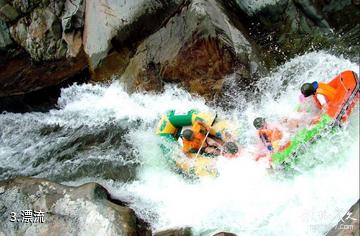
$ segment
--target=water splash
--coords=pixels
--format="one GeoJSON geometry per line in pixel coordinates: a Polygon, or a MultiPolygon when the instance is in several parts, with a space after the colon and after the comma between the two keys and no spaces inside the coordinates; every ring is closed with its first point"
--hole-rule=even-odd
{"type": "MultiPolygon", "coordinates": [[[[358,156],[359,150],[358,111],[355,111],[348,126],[334,135],[320,141],[303,157],[307,167],[313,166],[312,170],[306,171],[300,175],[289,179],[270,177],[264,167],[252,161],[252,157],[243,157],[235,161],[223,161],[217,164],[221,176],[216,179],[202,179],[198,182],[191,183],[164,169],[145,164],[140,172],[139,180],[125,185],[107,184],[115,196],[127,199],[132,202],[131,206],[143,217],[150,222],[155,230],[160,230],[173,227],[192,226],[197,235],[209,235],[221,231],[228,231],[243,235],[322,235],[334,225],[359,196],[358,183],[359,163],[358,156]]],[[[241,139],[246,148],[257,142],[255,131],[252,127],[252,120],[259,115],[265,116],[274,121],[282,117],[291,116],[298,101],[299,89],[302,83],[316,80],[327,81],[346,69],[356,70],[357,65],[343,58],[336,57],[323,52],[313,52],[297,58],[285,64],[267,78],[263,78],[257,85],[258,91],[247,106],[235,106],[238,100],[234,98],[235,108],[228,115],[238,120],[242,127],[241,139]]],[[[143,141],[140,135],[134,134],[142,148],[144,158],[152,157],[151,163],[160,161],[161,157],[158,150],[148,150],[147,147],[156,147],[156,142],[143,141]]]]}
{"type": "Polygon", "coordinates": [[[211,235],[216,232],[226,230],[242,235],[321,235],[331,228],[358,198],[359,150],[359,113],[357,108],[350,120],[350,124],[333,136],[318,142],[303,158],[306,164],[311,163],[314,167],[293,178],[275,178],[261,165],[253,161],[251,154],[234,161],[223,160],[218,163],[219,179],[205,178],[195,182],[184,179],[172,171],[164,160],[159,147],[160,140],[154,133],[154,127],[161,115],[171,109],[184,112],[194,108],[204,111],[216,110],[220,113],[226,110],[226,116],[235,120],[241,127],[240,140],[244,148],[251,149],[258,141],[251,121],[260,114],[275,122],[282,117],[291,116],[298,98],[300,84],[304,82],[330,79],[345,69],[357,70],[358,66],[343,58],[334,56],[324,52],[313,52],[289,61],[255,85],[257,89],[251,97],[244,99],[243,94],[230,86],[226,102],[232,109],[205,105],[205,101],[173,86],[167,86],[162,94],[144,93],[127,94],[120,83],[114,82],[108,85],[76,85],[63,90],[58,103],[59,109],[44,113],[31,113],[21,114],[5,113],[0,115],[0,156],[1,180],[17,175],[44,177],[76,185],[89,181],[96,181],[106,186],[113,196],[128,201],[137,214],[149,222],[155,231],[174,227],[191,226],[197,235],[211,235]]]}

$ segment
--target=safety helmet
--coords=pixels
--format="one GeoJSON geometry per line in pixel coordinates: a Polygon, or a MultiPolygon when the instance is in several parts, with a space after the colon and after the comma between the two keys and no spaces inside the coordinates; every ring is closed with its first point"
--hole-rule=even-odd
{"type": "Polygon", "coordinates": [[[185,139],[190,141],[193,140],[193,135],[194,137],[193,131],[189,129],[187,129],[182,132],[182,137],[185,139]]]}
{"type": "Polygon", "coordinates": [[[233,142],[226,142],[224,145],[224,151],[227,153],[232,154],[236,154],[238,151],[238,146],[233,142]]]}
{"type": "Polygon", "coordinates": [[[253,124],[256,129],[260,129],[264,127],[265,125],[265,118],[261,117],[256,117],[258,118],[254,119],[253,124]]]}
{"type": "MultiPolygon", "coordinates": [[[[304,83],[301,87],[301,93],[305,96],[303,97],[308,97],[315,94],[316,92],[317,87],[318,86],[314,86],[315,85],[314,83],[304,83]]],[[[316,83],[316,85],[317,85],[317,83],[316,83]]]]}

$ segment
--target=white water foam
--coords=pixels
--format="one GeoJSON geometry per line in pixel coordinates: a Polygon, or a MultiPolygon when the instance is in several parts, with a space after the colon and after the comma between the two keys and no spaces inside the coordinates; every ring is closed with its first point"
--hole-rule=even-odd
{"type": "MultiPolygon", "coordinates": [[[[351,118],[350,125],[336,135],[320,141],[307,154],[311,159],[320,159],[318,166],[293,178],[279,180],[268,174],[264,167],[253,161],[251,157],[243,157],[234,161],[221,161],[218,165],[220,177],[213,179],[202,179],[198,182],[191,183],[163,168],[153,163],[162,163],[160,150],[156,146],[156,138],[151,139],[151,130],[134,132],[132,138],[138,143],[141,155],[144,159],[144,166],[139,172],[140,180],[123,185],[105,183],[112,191],[113,195],[128,200],[139,215],[150,222],[155,231],[186,226],[192,227],[197,235],[209,235],[221,231],[228,231],[242,235],[322,235],[339,221],[349,207],[359,198],[359,151],[358,110],[351,118]]],[[[243,132],[241,136],[246,140],[244,145],[250,145],[258,140],[251,122],[256,116],[263,115],[274,121],[281,117],[291,116],[298,98],[300,85],[304,82],[311,82],[315,80],[328,81],[342,71],[347,69],[356,70],[359,66],[349,61],[323,52],[313,52],[294,59],[282,66],[268,77],[259,82],[260,91],[257,98],[262,102],[256,105],[249,104],[245,111],[234,111],[242,120],[243,132]],[[283,83],[286,78],[288,83],[283,83]]],[[[170,103],[178,101],[171,100],[170,103]]]]}

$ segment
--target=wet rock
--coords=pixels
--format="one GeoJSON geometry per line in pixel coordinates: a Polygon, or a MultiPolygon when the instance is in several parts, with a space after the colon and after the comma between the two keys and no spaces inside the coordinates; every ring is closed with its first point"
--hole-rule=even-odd
{"type": "Polygon", "coordinates": [[[13,39],[20,45],[30,54],[31,58],[37,61],[44,61],[60,59],[64,57],[67,49],[66,44],[62,39],[62,30],[60,21],[50,8],[37,8],[27,16],[20,19],[15,25],[10,27],[10,32],[13,39]]]}
{"type": "Polygon", "coordinates": [[[70,187],[50,182],[44,179],[23,178],[25,177],[0,182],[0,189],[5,189],[0,196],[1,202],[6,206],[1,208],[4,213],[0,215],[1,220],[0,227],[0,234],[11,235],[19,234],[30,235],[72,235],[77,234],[84,235],[96,233],[98,235],[151,235],[151,231],[146,224],[137,218],[133,210],[124,206],[122,202],[112,200],[105,188],[95,183],[90,183],[77,187],[70,187]]]}
{"type": "Polygon", "coordinates": [[[360,29],[360,11],[359,7],[360,5],[359,1],[355,0],[351,1],[351,0],[338,1],[332,0],[333,1],[316,0],[312,0],[318,11],[320,11],[326,20],[330,25],[334,29],[339,32],[340,31],[344,32],[349,31],[356,27],[360,29]]]}
{"type": "Polygon", "coordinates": [[[79,84],[87,82],[90,75],[89,76],[88,70],[85,69],[59,84],[46,86],[46,87],[32,92],[28,92],[23,94],[1,97],[0,98],[0,113],[4,111],[11,112],[19,113],[30,112],[47,112],[51,109],[56,109],[58,99],[61,93],[61,89],[69,86],[75,83],[79,84]]]}
{"type": "MultiPolygon", "coordinates": [[[[257,18],[261,23],[271,27],[275,27],[268,23],[277,23],[285,20],[284,24],[295,24],[298,20],[297,24],[308,24],[309,27],[316,26],[321,28],[328,29],[329,25],[324,18],[324,16],[319,12],[314,3],[314,0],[296,0],[292,1],[286,0],[264,1],[258,2],[254,4],[253,2],[248,0],[244,1],[236,0],[232,0],[234,1],[229,1],[228,5],[238,7],[245,16],[252,18],[257,18]],[[301,21],[307,21],[305,22],[299,22],[301,21]]],[[[309,30],[304,27],[303,28],[292,28],[292,30],[300,30],[304,31],[309,30]]],[[[296,25],[291,26],[296,27],[296,25]]],[[[298,25],[297,27],[302,26],[298,25]]]]}
{"type": "Polygon", "coordinates": [[[171,229],[163,231],[158,232],[153,235],[155,236],[192,236],[193,234],[191,228],[187,227],[185,228],[175,229],[171,229]]]}
{"type": "Polygon", "coordinates": [[[45,61],[63,59],[67,56],[75,57],[80,51],[82,43],[82,31],[84,24],[84,2],[81,0],[49,0],[45,1],[39,0],[14,0],[10,1],[2,0],[0,3],[3,2],[10,6],[19,14],[7,23],[10,29],[11,35],[15,42],[27,51],[32,59],[38,62],[45,61]]]}
{"type": "Polygon", "coordinates": [[[9,3],[5,0],[1,0],[0,3],[0,20],[2,20],[6,22],[11,21],[12,21],[16,20],[19,16],[19,14],[15,8],[9,3]]]}
{"type": "Polygon", "coordinates": [[[360,204],[360,200],[358,200],[349,210],[342,218],[337,225],[332,228],[326,235],[327,236],[352,236],[359,235],[359,227],[360,213],[359,208],[360,204]]]}
{"type": "Polygon", "coordinates": [[[114,39],[117,44],[122,44],[127,41],[134,42],[153,32],[172,14],[173,14],[184,1],[184,0],[159,1],[145,0],[121,1],[108,1],[102,0],[98,1],[92,0],[86,2],[86,4],[84,38],[84,45],[85,51],[89,57],[89,63],[92,69],[96,68],[101,60],[105,58],[112,47],[111,41],[114,39]]]}
{"type": "Polygon", "coordinates": [[[258,1],[254,3],[254,1],[250,0],[229,0],[231,1],[224,2],[234,7],[238,7],[244,13],[248,16],[255,16],[259,12],[265,8],[269,8],[270,11],[272,9],[274,13],[277,12],[282,12],[286,6],[288,2],[288,0],[284,0],[264,1],[258,1]]]}
{"type": "Polygon", "coordinates": [[[83,28],[84,24],[84,19],[85,5],[83,0],[66,0],[64,6],[64,11],[61,17],[62,23],[62,28],[64,32],[66,32],[83,28]]]}
{"type": "Polygon", "coordinates": [[[82,30],[84,26],[84,20],[85,4],[83,0],[67,0],[64,7],[64,11],[62,15],[61,20],[63,32],[63,38],[67,45],[67,57],[73,57],[77,56],[81,49],[83,44],[82,41],[82,30]]]}
{"type": "Polygon", "coordinates": [[[131,59],[124,73],[121,78],[125,83],[130,91],[141,89],[150,90],[161,90],[162,86],[164,82],[172,82],[179,83],[192,92],[211,97],[221,92],[225,76],[237,71],[241,76],[242,81],[250,80],[252,74],[256,73],[259,67],[256,50],[246,36],[232,24],[230,20],[226,15],[222,6],[215,1],[211,1],[195,0],[183,8],[179,13],[175,15],[158,31],[147,38],[137,47],[135,55],[131,59]]]}
{"type": "Polygon", "coordinates": [[[359,50],[360,20],[358,0],[337,1],[333,0],[282,0],[264,1],[238,0],[181,0],[161,1],[142,0],[126,1],[104,0],[0,0],[0,80],[1,96],[17,95],[35,91],[48,86],[56,85],[82,71],[89,65],[93,81],[104,81],[117,78],[124,82],[130,92],[138,90],[162,90],[164,83],[177,83],[192,92],[211,98],[221,95],[228,75],[234,74],[236,82],[243,88],[248,86],[260,74],[293,56],[313,48],[318,49],[335,47],[347,55],[355,55],[359,50]],[[340,41],[332,31],[343,33],[340,41]]]}
{"type": "MultiPolygon", "coordinates": [[[[42,1],[43,0],[12,0],[12,6],[19,12],[23,14],[29,13],[30,12],[38,6],[39,6],[42,1]]],[[[54,3],[54,1],[53,0],[50,2],[54,3]]],[[[62,1],[57,1],[60,2],[62,1]]]]}
{"type": "MultiPolygon", "coordinates": [[[[7,104],[12,104],[20,99],[21,104],[24,99],[21,97],[14,97],[41,90],[48,87],[55,87],[67,80],[74,80],[74,76],[86,74],[87,67],[87,57],[83,51],[82,42],[82,33],[84,25],[84,0],[49,0],[45,1],[39,0],[14,0],[10,1],[0,0],[0,6],[8,5],[19,14],[6,22],[1,20],[2,15],[0,15],[0,97],[3,98],[9,96],[9,98],[2,99],[6,104],[0,104],[2,109],[7,109],[7,104]]],[[[85,79],[80,77],[78,81],[82,81],[85,79]]]]}
{"type": "Polygon", "coordinates": [[[268,56],[266,60],[268,66],[275,66],[294,55],[303,53],[310,49],[335,49],[342,53],[353,55],[360,51],[359,45],[356,39],[360,34],[360,10],[352,4],[350,0],[343,1],[305,0],[290,0],[260,1],[253,3],[250,1],[230,0],[232,1],[222,1],[229,11],[235,12],[237,16],[250,30],[250,35],[268,56]],[[337,33],[345,34],[347,37],[338,38],[337,33]]]}
{"type": "Polygon", "coordinates": [[[9,46],[14,42],[11,39],[8,28],[5,22],[1,20],[0,21],[0,50],[6,50],[4,49],[9,46]]]}
{"type": "Polygon", "coordinates": [[[120,78],[121,76],[124,72],[130,61],[131,56],[134,54],[133,50],[129,49],[125,47],[125,48],[120,49],[109,52],[107,56],[102,61],[101,65],[100,65],[95,69],[93,71],[91,79],[94,81],[98,82],[110,80],[114,78],[120,78]]]}
{"type": "Polygon", "coordinates": [[[218,233],[217,233],[214,235],[212,236],[238,236],[236,234],[225,232],[220,232],[218,233]]]}
{"type": "Polygon", "coordinates": [[[84,54],[79,54],[76,58],[52,61],[48,62],[42,62],[34,63],[26,53],[21,53],[16,56],[0,64],[0,97],[20,95],[36,91],[46,87],[57,85],[87,70],[87,60],[84,54]]]}
{"type": "Polygon", "coordinates": [[[330,28],[330,26],[327,21],[321,13],[316,7],[313,0],[294,0],[295,4],[299,5],[298,6],[307,17],[314,22],[315,22],[316,25],[321,28],[328,29],[330,28]]]}

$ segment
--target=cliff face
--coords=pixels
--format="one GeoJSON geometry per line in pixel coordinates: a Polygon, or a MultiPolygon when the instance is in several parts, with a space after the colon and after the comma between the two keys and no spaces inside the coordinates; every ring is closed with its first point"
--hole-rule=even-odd
{"type": "Polygon", "coordinates": [[[296,54],[304,52],[310,48],[335,48],[339,51],[351,56],[360,51],[358,40],[360,33],[360,7],[358,1],[312,0],[274,0],[264,1],[180,0],[160,1],[142,0],[126,1],[104,0],[24,0],[1,0],[0,8],[0,97],[21,95],[59,84],[90,69],[92,81],[103,81],[115,78],[124,81],[130,92],[136,90],[161,90],[165,82],[179,83],[190,91],[210,98],[221,93],[225,76],[234,74],[239,83],[247,85],[259,75],[296,54]],[[340,40],[337,36],[341,32],[343,36],[340,40]]]}

